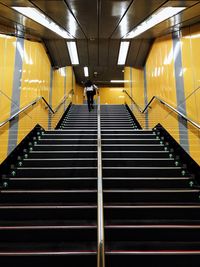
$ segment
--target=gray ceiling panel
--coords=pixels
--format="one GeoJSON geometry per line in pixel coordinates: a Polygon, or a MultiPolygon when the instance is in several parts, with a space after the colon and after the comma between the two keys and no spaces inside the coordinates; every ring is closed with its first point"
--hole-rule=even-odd
{"type": "Polygon", "coordinates": [[[115,32],[113,33],[112,38],[122,38],[127,33],[130,31],[137,25],[143,21],[157,9],[163,4],[167,1],[165,0],[139,0],[134,0],[131,6],[126,14],[123,18],[115,32]]]}
{"type": "Polygon", "coordinates": [[[93,66],[91,65],[97,66],[99,63],[99,56],[98,58],[99,50],[99,44],[98,39],[94,40],[89,40],[88,43],[89,60],[89,66],[93,66]]]}
{"type": "Polygon", "coordinates": [[[105,38],[109,38],[115,30],[119,23],[122,18],[127,11],[129,7],[129,5],[134,1],[132,0],[119,1],[113,0],[104,0],[106,1],[101,1],[101,5],[100,24],[100,35],[102,39],[105,38]]]}
{"type": "Polygon", "coordinates": [[[80,66],[87,66],[89,65],[89,61],[88,46],[88,41],[86,40],[77,40],[77,46],[78,54],[79,58],[80,66]]]}
{"type": "Polygon", "coordinates": [[[98,5],[99,1],[97,0],[65,0],[65,1],[73,13],[75,17],[82,29],[88,39],[98,38],[98,16],[100,11],[98,5]]]}
{"type": "Polygon", "coordinates": [[[137,59],[137,58],[140,48],[142,41],[142,39],[133,39],[131,42],[129,51],[126,63],[127,66],[135,66],[137,59]]]}
{"type": "Polygon", "coordinates": [[[69,9],[65,1],[59,0],[51,0],[51,4],[47,3],[50,1],[40,0],[33,0],[32,3],[41,10],[53,20],[57,22],[57,24],[58,24],[70,33],[73,37],[81,39],[86,37],[85,36],[77,22],[75,18],[69,9]]]}
{"type": "Polygon", "coordinates": [[[46,40],[45,43],[46,46],[51,58],[53,62],[53,66],[56,67],[63,67],[71,65],[71,64],[68,51],[67,48],[66,42],[63,40],[46,40]]]}
{"type": "Polygon", "coordinates": [[[136,62],[135,61],[134,67],[142,68],[144,65],[149,52],[152,44],[152,41],[151,40],[143,39],[141,43],[140,48],[137,55],[136,62]]]}
{"type": "Polygon", "coordinates": [[[108,61],[109,45],[109,40],[107,39],[100,39],[99,42],[99,65],[102,66],[108,66],[108,61]]]}
{"type": "Polygon", "coordinates": [[[116,67],[117,63],[119,50],[120,46],[120,40],[118,40],[110,39],[109,42],[109,51],[108,66],[112,68],[115,67],[116,67]]]}

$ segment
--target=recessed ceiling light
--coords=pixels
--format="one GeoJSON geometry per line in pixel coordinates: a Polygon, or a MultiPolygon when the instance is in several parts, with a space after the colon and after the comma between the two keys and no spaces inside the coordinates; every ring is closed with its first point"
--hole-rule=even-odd
{"type": "Polygon", "coordinates": [[[165,20],[177,14],[185,9],[187,7],[163,7],[156,12],[152,14],[152,15],[126,35],[122,38],[125,39],[130,39],[135,37],[141,34],[151,28],[165,20]]]}
{"type": "Polygon", "coordinates": [[[64,38],[69,39],[74,39],[69,33],[54,22],[48,17],[46,16],[41,12],[38,9],[30,7],[17,7],[13,6],[12,8],[22,14],[40,24],[64,38]]]}
{"type": "Polygon", "coordinates": [[[70,57],[71,63],[73,65],[78,65],[79,63],[78,53],[77,51],[76,42],[72,41],[68,42],[67,41],[67,45],[70,57]]]}
{"type": "Polygon", "coordinates": [[[112,80],[109,82],[114,83],[128,83],[130,81],[128,80],[112,80]]]}
{"type": "Polygon", "coordinates": [[[84,75],[85,77],[89,77],[89,73],[88,68],[86,65],[84,68],[84,75]]]}
{"type": "Polygon", "coordinates": [[[121,65],[125,65],[126,60],[129,47],[130,43],[129,41],[122,41],[120,44],[119,56],[118,57],[118,63],[116,64],[121,65]]]}

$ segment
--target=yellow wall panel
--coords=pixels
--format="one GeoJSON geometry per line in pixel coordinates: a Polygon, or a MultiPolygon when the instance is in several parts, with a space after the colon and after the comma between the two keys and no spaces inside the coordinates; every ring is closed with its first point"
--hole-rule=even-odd
{"type": "MultiPolygon", "coordinates": [[[[46,53],[42,44],[35,42],[25,41],[24,46],[24,52],[22,74],[22,78],[20,100],[20,108],[24,107],[32,101],[41,96],[45,98],[48,103],[49,101],[50,75],[50,63],[47,57],[46,53]]],[[[44,103],[41,101],[36,105],[32,108],[31,108],[26,112],[27,116],[24,114],[20,115],[19,125],[18,129],[18,144],[30,130],[35,127],[36,124],[40,124],[42,127],[47,128],[48,122],[48,111],[44,107],[44,103]]]]}
{"type": "MultiPolygon", "coordinates": [[[[132,69],[129,67],[125,67],[124,72],[124,79],[126,82],[124,84],[124,88],[130,96],[132,96],[132,92],[131,89],[132,85],[131,74],[132,69]]],[[[126,104],[130,106],[131,105],[131,101],[129,97],[126,95],[125,94],[125,99],[124,99],[126,104]]]]}
{"type": "MultiPolygon", "coordinates": [[[[2,122],[7,119],[10,115],[11,107],[12,92],[13,80],[15,61],[16,39],[15,37],[6,36],[0,34],[0,89],[0,122],[2,122]]],[[[6,156],[7,156],[8,146],[9,127],[9,123],[4,126],[0,128],[0,161],[1,163],[6,156]]]]}
{"type": "Polygon", "coordinates": [[[140,107],[144,108],[145,103],[144,98],[144,71],[140,69],[138,69],[132,68],[132,96],[133,98],[140,107]]]}
{"type": "MultiPolygon", "coordinates": [[[[149,54],[146,65],[147,81],[147,91],[148,103],[153,96],[157,96],[176,108],[177,107],[176,92],[176,85],[174,67],[174,54],[173,43],[171,34],[157,39],[154,43],[149,54]]],[[[152,108],[149,112],[149,126],[154,127],[157,123],[161,123],[172,135],[178,142],[179,139],[179,126],[177,118],[175,115],[172,116],[169,110],[162,105],[156,102],[151,106],[152,108]]]]}
{"type": "Polygon", "coordinates": [[[125,96],[123,92],[123,89],[125,88],[112,88],[103,87],[99,88],[101,104],[124,104],[125,102],[125,96]]]}
{"type": "Polygon", "coordinates": [[[72,67],[66,67],[66,92],[67,96],[68,94],[73,88],[73,71],[72,67]]]}
{"type": "MultiPolygon", "coordinates": [[[[19,106],[16,105],[16,111],[25,106],[37,98],[43,96],[49,103],[50,90],[51,68],[50,62],[45,50],[41,43],[0,35],[0,70],[2,75],[0,77],[0,122],[10,117],[13,86],[13,76],[16,71],[21,74],[15,77],[20,85],[19,88],[16,88],[15,96],[20,98],[19,106]],[[18,52],[18,58],[21,56],[23,62],[16,62],[16,66],[15,64],[16,52],[18,52]]],[[[15,123],[16,137],[16,143],[18,143],[34,128],[36,124],[39,124],[46,129],[48,129],[49,113],[43,101],[40,101],[20,115],[18,119],[15,123]]],[[[54,109],[61,101],[64,97],[64,92],[68,93],[75,85],[75,78],[72,67],[66,67],[53,72],[52,104],[54,109]]],[[[7,155],[9,136],[9,124],[0,129],[0,163],[4,160],[7,155]]],[[[57,124],[64,111],[64,105],[53,118],[53,126],[57,124]]],[[[65,108],[69,103],[69,99],[66,103],[65,108]]]]}
{"type": "Polygon", "coordinates": [[[83,96],[84,88],[81,86],[77,84],[76,84],[74,92],[73,100],[73,104],[75,104],[79,105],[83,104],[84,99],[83,96]]]}
{"type": "MultiPolygon", "coordinates": [[[[196,25],[186,28],[182,32],[182,39],[181,37],[182,45],[182,56],[183,70],[181,74],[183,76],[185,93],[186,100],[185,103],[187,112],[187,116],[193,120],[200,125],[200,110],[199,106],[200,100],[200,65],[199,58],[200,36],[200,24],[196,24],[196,25]]],[[[189,144],[190,154],[194,157],[196,161],[200,164],[200,131],[195,128],[192,125],[188,124],[188,128],[189,144]]]]}

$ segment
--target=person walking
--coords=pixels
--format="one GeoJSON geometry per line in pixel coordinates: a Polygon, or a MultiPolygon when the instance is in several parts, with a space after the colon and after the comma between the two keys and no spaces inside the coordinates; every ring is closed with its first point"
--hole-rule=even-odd
{"type": "Polygon", "coordinates": [[[98,91],[98,87],[94,84],[90,81],[92,80],[87,80],[85,84],[84,91],[84,97],[86,94],[87,98],[88,109],[90,113],[91,109],[94,109],[94,104],[93,106],[94,98],[94,94],[95,96],[97,89],[98,91]]]}

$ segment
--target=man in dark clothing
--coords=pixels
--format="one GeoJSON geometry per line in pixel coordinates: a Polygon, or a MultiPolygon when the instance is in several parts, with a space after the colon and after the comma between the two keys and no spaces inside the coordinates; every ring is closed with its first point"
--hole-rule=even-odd
{"type": "Polygon", "coordinates": [[[84,94],[84,96],[87,95],[87,101],[89,113],[94,107],[93,104],[94,100],[93,100],[95,93],[96,95],[96,90],[99,88],[89,80],[85,83],[84,94]]]}

